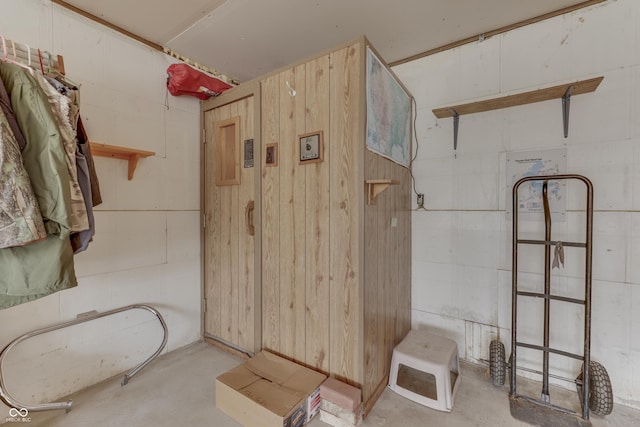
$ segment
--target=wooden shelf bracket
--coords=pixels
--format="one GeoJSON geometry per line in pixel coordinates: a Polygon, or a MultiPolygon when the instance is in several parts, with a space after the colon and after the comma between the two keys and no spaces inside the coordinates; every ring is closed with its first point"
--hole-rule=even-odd
{"type": "Polygon", "coordinates": [[[400,181],[388,179],[380,179],[376,180],[367,180],[365,181],[367,188],[367,205],[375,205],[377,196],[384,191],[391,185],[399,185],[400,181]]]}
{"type": "Polygon", "coordinates": [[[569,125],[570,100],[572,95],[594,92],[605,77],[598,77],[531,91],[459,105],[444,107],[432,110],[434,114],[437,118],[442,118],[453,117],[454,137],[454,157],[457,149],[459,122],[459,116],[465,114],[469,114],[511,107],[561,98],[562,102],[563,128],[565,138],[568,137],[569,125]]]}
{"type": "Polygon", "coordinates": [[[155,152],[134,149],[123,147],[104,144],[94,142],[90,142],[92,154],[95,156],[114,158],[128,161],[128,180],[132,180],[138,163],[139,159],[155,155],[155,152]]]}

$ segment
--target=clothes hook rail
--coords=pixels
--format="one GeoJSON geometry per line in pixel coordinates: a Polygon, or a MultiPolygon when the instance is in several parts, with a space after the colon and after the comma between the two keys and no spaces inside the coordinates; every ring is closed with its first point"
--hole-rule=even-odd
{"type": "MultiPolygon", "coordinates": [[[[2,56],[4,60],[8,59],[8,53],[7,44],[11,45],[12,56],[13,61],[17,61],[31,66],[34,61],[41,61],[41,55],[39,53],[37,48],[32,48],[28,45],[23,43],[19,43],[9,39],[5,39],[4,37],[0,36],[3,41],[2,43],[3,47],[2,56]]],[[[64,58],[60,55],[53,55],[49,53],[49,72],[54,71],[61,75],[65,75],[64,58]]]]}
{"type": "Polygon", "coordinates": [[[0,354],[0,398],[4,403],[13,408],[24,408],[29,412],[33,412],[64,409],[68,412],[72,409],[72,401],[30,405],[18,401],[7,391],[4,381],[4,372],[3,367],[4,359],[11,349],[21,342],[33,337],[64,328],[130,310],[137,309],[143,309],[151,312],[157,317],[163,329],[163,339],[161,344],[157,350],[148,358],[125,374],[121,386],[126,385],[130,379],[159,355],[166,345],[168,338],[168,329],[165,321],[160,313],[154,308],[148,305],[142,304],[134,304],[123,307],[103,312],[92,312],[86,315],[82,315],[75,319],[32,331],[24,334],[15,339],[6,346],[0,354]]]}

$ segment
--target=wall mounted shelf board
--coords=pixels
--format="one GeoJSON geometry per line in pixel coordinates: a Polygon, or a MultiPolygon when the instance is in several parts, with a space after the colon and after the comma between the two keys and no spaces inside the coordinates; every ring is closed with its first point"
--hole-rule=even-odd
{"type": "Polygon", "coordinates": [[[468,103],[434,109],[432,110],[434,115],[438,118],[443,118],[454,117],[454,150],[457,150],[457,138],[459,118],[460,115],[476,113],[505,108],[562,98],[564,136],[568,137],[568,128],[570,97],[576,95],[587,93],[594,92],[605,77],[598,77],[559,85],[541,89],[468,103]]]}
{"type": "Polygon", "coordinates": [[[98,143],[94,142],[90,142],[92,154],[96,156],[114,158],[128,161],[128,180],[132,180],[139,159],[155,155],[155,152],[135,149],[98,143]]]}

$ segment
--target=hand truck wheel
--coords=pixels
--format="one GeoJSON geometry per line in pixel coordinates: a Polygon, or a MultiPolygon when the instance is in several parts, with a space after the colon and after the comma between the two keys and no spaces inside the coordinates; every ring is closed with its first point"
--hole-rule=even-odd
{"type": "MultiPolygon", "coordinates": [[[[589,370],[589,408],[595,415],[605,416],[610,414],[613,409],[613,395],[612,388],[609,376],[604,366],[599,363],[594,361],[590,361],[589,370]]],[[[580,373],[577,378],[577,389],[581,404],[582,406],[583,387],[582,383],[583,375],[582,368],[580,373]]]]}
{"type": "Polygon", "coordinates": [[[505,350],[504,346],[501,342],[497,340],[493,340],[490,344],[490,375],[492,382],[494,386],[503,386],[505,382],[506,363],[505,362],[505,350]]]}

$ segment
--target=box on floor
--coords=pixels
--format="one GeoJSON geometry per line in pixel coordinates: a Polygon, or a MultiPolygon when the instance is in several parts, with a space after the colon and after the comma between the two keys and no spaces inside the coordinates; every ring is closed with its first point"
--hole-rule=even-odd
{"type": "Polygon", "coordinates": [[[262,351],[240,365],[221,375],[216,380],[216,406],[232,418],[246,426],[283,427],[299,427],[305,424],[318,412],[320,404],[319,387],[326,378],[326,376],[266,351],[262,351]]]}

